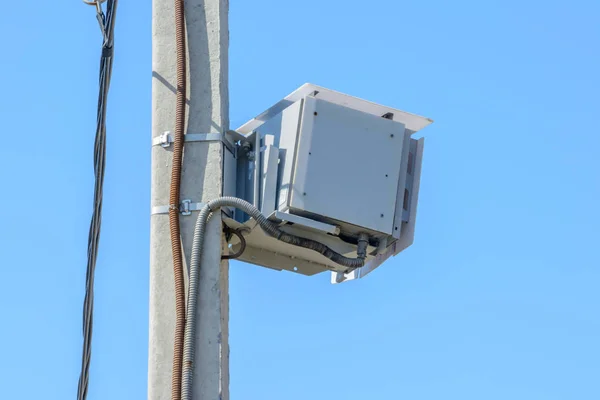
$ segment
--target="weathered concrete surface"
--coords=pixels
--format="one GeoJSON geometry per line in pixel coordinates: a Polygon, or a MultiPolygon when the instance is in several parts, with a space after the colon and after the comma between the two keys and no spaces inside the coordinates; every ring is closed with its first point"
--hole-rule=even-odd
{"type": "MultiPolygon", "coordinates": [[[[189,0],[185,2],[188,45],[188,120],[187,133],[225,132],[229,127],[228,110],[228,0],[189,0]]],[[[206,400],[229,400],[228,291],[228,264],[220,261],[222,246],[220,215],[209,222],[201,265],[197,347],[195,365],[194,396],[206,400]]],[[[150,273],[148,399],[153,400],[170,400],[175,311],[174,284],[168,214],[151,216],[150,273]]],[[[152,105],[152,138],[174,129],[175,111],[176,56],[173,0],[153,0],[152,38],[153,42],[152,105]]],[[[193,142],[185,144],[181,199],[190,199],[194,202],[205,202],[220,196],[222,192],[222,172],[223,149],[220,143],[193,142]]],[[[156,146],[152,150],[151,206],[168,205],[172,154],[171,150],[156,146]]],[[[180,217],[186,268],[189,262],[197,211],[192,216],[180,217]]]]}

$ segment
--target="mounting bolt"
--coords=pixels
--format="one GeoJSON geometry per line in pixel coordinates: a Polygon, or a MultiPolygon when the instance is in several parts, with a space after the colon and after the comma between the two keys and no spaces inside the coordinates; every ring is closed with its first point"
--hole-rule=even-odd
{"type": "Polygon", "coordinates": [[[316,116],[319,114],[315,111],[314,114],[316,116]]]}

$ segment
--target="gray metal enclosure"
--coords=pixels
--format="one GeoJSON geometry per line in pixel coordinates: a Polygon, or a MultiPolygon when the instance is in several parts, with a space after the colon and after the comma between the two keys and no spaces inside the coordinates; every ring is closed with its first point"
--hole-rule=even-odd
{"type": "Polygon", "coordinates": [[[370,241],[366,266],[347,274],[345,268],[310,250],[283,243],[265,235],[255,222],[236,210],[231,218],[226,218],[226,223],[235,228],[246,228],[247,247],[241,260],[279,270],[284,269],[308,275],[324,271],[334,271],[334,282],[357,278],[364,275],[411,244],[413,240],[424,139],[416,140],[410,136],[430,123],[428,119],[368,102],[312,85],[307,84],[237,130],[243,137],[238,146],[235,167],[230,167],[225,186],[242,198],[257,206],[265,216],[281,225],[282,230],[322,242],[336,251],[349,257],[355,257],[358,233],[367,233],[370,241]]]}

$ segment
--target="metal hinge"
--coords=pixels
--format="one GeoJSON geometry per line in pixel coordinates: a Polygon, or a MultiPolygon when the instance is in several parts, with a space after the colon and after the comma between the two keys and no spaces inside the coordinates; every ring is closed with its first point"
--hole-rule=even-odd
{"type": "MultiPolygon", "coordinates": [[[[195,203],[188,199],[181,201],[179,208],[180,215],[187,216],[191,215],[192,211],[200,211],[207,203],[195,203]]],[[[151,211],[151,215],[160,214],[168,214],[171,206],[168,205],[164,206],[158,206],[152,207],[151,211]]]]}

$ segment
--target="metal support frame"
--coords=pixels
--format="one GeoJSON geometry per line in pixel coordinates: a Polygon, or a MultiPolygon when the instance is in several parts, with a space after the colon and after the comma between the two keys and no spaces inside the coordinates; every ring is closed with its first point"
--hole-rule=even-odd
{"type": "Polygon", "coordinates": [[[284,212],[279,211],[275,211],[267,217],[271,220],[278,220],[291,223],[300,225],[313,230],[330,234],[336,236],[340,234],[340,228],[337,226],[313,220],[300,216],[284,212]]]}

